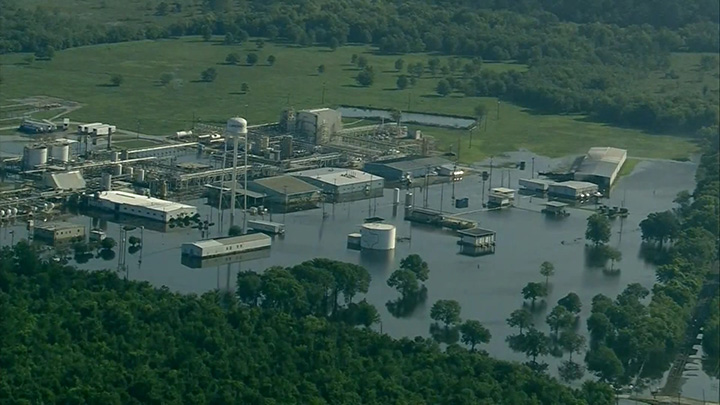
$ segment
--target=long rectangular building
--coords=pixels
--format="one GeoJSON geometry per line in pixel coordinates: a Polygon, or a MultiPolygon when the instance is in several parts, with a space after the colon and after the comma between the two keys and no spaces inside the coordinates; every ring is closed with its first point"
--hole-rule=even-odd
{"type": "Polygon", "coordinates": [[[334,201],[344,201],[349,199],[353,196],[364,197],[373,197],[383,195],[384,181],[382,177],[374,175],[358,170],[328,167],[290,173],[288,174],[299,178],[308,183],[320,188],[325,194],[333,197],[334,201]]]}
{"type": "Polygon", "coordinates": [[[271,247],[271,239],[267,234],[260,233],[237,236],[217,238],[182,244],[181,249],[182,255],[197,258],[206,258],[239,253],[252,251],[271,247]]]}
{"type": "Polygon", "coordinates": [[[197,208],[194,206],[160,199],[122,191],[105,191],[96,194],[87,201],[89,206],[113,212],[119,214],[132,215],[166,223],[172,220],[182,219],[186,217],[194,217],[197,213],[197,208]]]}
{"type": "Polygon", "coordinates": [[[615,181],[627,157],[627,151],[622,149],[607,147],[592,147],[587,153],[574,174],[574,179],[580,181],[588,181],[596,184],[601,188],[605,190],[609,190],[615,181]]]}

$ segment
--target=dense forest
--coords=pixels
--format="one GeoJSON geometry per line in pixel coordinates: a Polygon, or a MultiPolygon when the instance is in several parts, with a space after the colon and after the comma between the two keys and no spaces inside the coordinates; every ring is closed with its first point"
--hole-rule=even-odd
{"type": "MultiPolygon", "coordinates": [[[[0,52],[35,52],[44,57],[56,50],[91,44],[176,37],[186,35],[223,35],[238,43],[254,35],[305,46],[322,45],[333,48],[348,43],[372,44],[382,53],[402,54],[416,52],[426,52],[474,58],[479,61],[512,60],[529,65],[528,72],[499,74],[483,71],[479,63],[465,65],[463,80],[453,80],[453,89],[467,96],[494,96],[547,113],[581,113],[599,121],[662,132],[695,135],[703,128],[718,125],[718,91],[640,91],[631,84],[653,71],[664,71],[671,78],[670,52],[719,52],[718,0],[611,1],[599,3],[591,1],[533,0],[520,1],[494,0],[481,1],[449,0],[394,2],[308,0],[295,2],[235,2],[228,0],[205,0],[195,7],[194,2],[153,2],[157,19],[154,23],[138,24],[118,22],[103,24],[56,12],[52,8],[24,9],[14,0],[0,0],[0,52]],[[186,18],[166,20],[161,16],[180,13],[186,18]]],[[[717,74],[717,57],[709,59],[698,68],[707,74],[717,74]]]]}
{"type": "Polygon", "coordinates": [[[708,373],[717,375],[719,346],[718,283],[718,267],[720,187],[720,161],[718,153],[718,134],[707,142],[697,173],[697,186],[692,194],[685,192],[679,194],[676,200],[678,207],[672,211],[652,214],[640,223],[645,247],[660,265],[656,272],[657,282],[651,291],[637,284],[631,284],[614,300],[600,294],[592,299],[592,314],[586,323],[592,339],[586,357],[588,368],[604,380],[628,383],[638,376],[653,379],[660,378],[669,367],[675,355],[684,343],[687,328],[694,322],[705,323],[704,347],[710,358],[708,373]],[[699,299],[707,300],[707,307],[712,309],[710,315],[694,312],[699,299]],[[703,292],[703,285],[710,287],[703,292]],[[645,299],[651,295],[648,304],[645,299]]]}
{"type": "Polygon", "coordinates": [[[563,386],[557,381],[522,365],[493,360],[483,353],[452,344],[444,350],[434,341],[421,338],[396,340],[365,327],[376,321],[377,312],[366,302],[353,303],[354,295],[368,288],[369,274],[362,267],[318,258],[290,268],[272,268],[262,274],[241,273],[236,293],[214,291],[199,296],[178,294],[143,283],[122,280],[113,272],[85,272],[40,258],[38,252],[24,241],[12,248],[0,250],[0,338],[1,397],[5,403],[169,404],[174,403],[243,404],[569,404],[613,404],[613,392],[607,385],[588,381],[577,391],[563,386]]]}

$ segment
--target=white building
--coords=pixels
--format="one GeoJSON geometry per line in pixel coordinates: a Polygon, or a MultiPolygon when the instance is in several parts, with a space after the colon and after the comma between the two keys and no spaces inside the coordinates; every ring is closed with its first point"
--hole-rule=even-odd
{"type": "Polygon", "coordinates": [[[181,219],[188,217],[194,217],[197,213],[197,208],[193,206],[122,191],[104,191],[99,193],[88,202],[91,207],[102,209],[114,212],[118,214],[123,214],[136,216],[167,223],[172,220],[181,219]]]}
{"type": "Polygon", "coordinates": [[[182,255],[197,258],[205,258],[246,252],[271,247],[271,238],[267,234],[260,233],[237,236],[203,240],[195,242],[182,244],[181,249],[182,255]]]}
{"type": "Polygon", "coordinates": [[[332,196],[335,201],[342,201],[348,199],[353,196],[359,196],[374,197],[383,195],[384,183],[384,178],[358,170],[342,168],[327,167],[290,173],[291,176],[297,177],[308,183],[320,188],[327,195],[332,196]]]}
{"type": "Polygon", "coordinates": [[[572,199],[587,198],[595,195],[598,191],[598,185],[590,182],[574,181],[557,182],[550,185],[548,190],[548,194],[562,198],[572,199]]]}
{"type": "Polygon", "coordinates": [[[314,139],[316,144],[319,145],[329,142],[331,136],[342,129],[342,120],[341,113],[337,110],[325,108],[320,109],[302,110],[297,113],[295,124],[296,130],[314,139]]]}
{"type": "Polygon", "coordinates": [[[616,179],[627,157],[627,151],[622,149],[607,147],[592,147],[587,153],[579,167],[574,174],[574,180],[592,182],[600,186],[601,189],[609,190],[616,179]]]}

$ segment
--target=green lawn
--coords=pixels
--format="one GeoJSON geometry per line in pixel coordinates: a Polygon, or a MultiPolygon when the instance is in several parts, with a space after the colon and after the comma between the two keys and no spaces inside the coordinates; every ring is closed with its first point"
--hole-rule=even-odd
{"type": "Polygon", "coordinates": [[[716,65],[711,70],[703,71],[700,67],[700,61],[702,56],[706,55],[713,56],[717,59],[718,54],[686,53],[677,53],[671,55],[671,67],[665,71],[661,71],[651,72],[644,80],[640,80],[635,83],[638,87],[640,91],[649,91],[661,94],[671,95],[681,93],[694,93],[700,95],[704,90],[708,97],[718,98],[718,92],[720,88],[720,66],[716,65]],[[675,73],[675,78],[667,73],[675,73]]]}
{"type": "MultiPolygon", "coordinates": [[[[475,131],[472,150],[468,148],[467,132],[422,127],[427,135],[434,136],[443,148],[448,148],[462,136],[461,158],[468,163],[493,154],[525,148],[550,157],[584,152],[588,147],[605,145],[627,148],[632,156],[663,158],[682,158],[696,150],[694,146],[680,138],[660,136],[588,122],[579,117],[533,114],[513,105],[502,104],[499,121],[495,116],[496,99],[465,98],[457,94],[439,98],[433,91],[439,77],[423,76],[413,88],[397,91],[395,83],[398,74],[393,66],[397,56],[376,56],[369,47],[343,47],[333,52],[323,48],[301,48],[270,44],[257,51],[253,42],[238,46],[222,46],[219,42],[207,43],[198,38],[185,38],[177,40],[147,41],[77,48],[58,52],[51,62],[22,63],[24,55],[0,55],[4,79],[0,89],[0,105],[10,104],[10,99],[38,95],[47,95],[81,102],[84,107],[69,114],[70,119],[81,121],[104,121],[135,131],[140,125],[140,132],[162,135],[191,127],[193,117],[203,122],[223,123],[231,115],[244,115],[251,124],[276,121],[284,107],[289,105],[297,109],[321,106],[325,88],[324,106],[347,104],[472,116],[475,105],[486,102],[491,112],[486,131],[475,131]],[[354,78],[358,70],[349,63],[352,54],[365,55],[376,72],[376,83],[370,88],[357,87],[354,78]],[[261,61],[256,67],[224,65],[225,55],[237,51],[243,60],[249,51],[258,53],[261,61]],[[199,82],[200,72],[209,67],[217,68],[218,76],[213,83],[199,82]],[[176,79],[169,86],[160,86],[159,79],[162,73],[172,73],[176,79]],[[108,86],[111,74],[122,74],[125,82],[119,87],[108,86]],[[274,66],[268,66],[265,60],[271,54],[278,58],[274,66]],[[251,87],[246,95],[239,90],[243,81],[251,87]],[[318,75],[317,66],[325,64],[326,72],[318,75]]],[[[482,69],[525,69],[525,66],[509,63],[485,63],[482,69]]],[[[406,62],[427,61],[428,54],[403,55],[406,62]]]]}

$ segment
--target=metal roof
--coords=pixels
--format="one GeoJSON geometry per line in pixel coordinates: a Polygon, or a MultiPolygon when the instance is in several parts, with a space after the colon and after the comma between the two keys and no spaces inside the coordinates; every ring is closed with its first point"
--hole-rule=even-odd
{"type": "Polygon", "coordinates": [[[274,191],[280,194],[285,194],[289,195],[316,192],[320,190],[318,188],[299,179],[292,176],[285,175],[281,176],[277,176],[258,179],[254,180],[253,183],[274,191]]]}
{"type": "Polygon", "coordinates": [[[473,229],[461,230],[457,231],[460,235],[464,235],[468,236],[477,237],[487,236],[496,234],[496,232],[491,230],[480,228],[471,228],[473,229]]]}
{"type": "Polygon", "coordinates": [[[513,189],[502,187],[496,187],[498,188],[493,188],[492,191],[495,192],[499,193],[504,194],[514,193],[516,191],[513,189]]]}
{"type": "Polygon", "coordinates": [[[99,194],[99,199],[109,201],[115,203],[135,206],[139,206],[157,211],[170,212],[179,209],[196,209],[196,207],[190,205],[174,202],[122,191],[105,191],[100,193],[99,194]]]}
{"type": "MultiPolygon", "coordinates": [[[[259,199],[262,198],[267,197],[267,195],[263,193],[257,192],[250,190],[246,190],[242,188],[238,188],[235,193],[241,195],[246,195],[251,198],[259,199]]],[[[231,187],[228,185],[222,186],[210,184],[206,184],[205,187],[209,189],[215,190],[219,190],[222,188],[222,191],[228,193],[232,191],[231,187]]]]}
{"type": "Polygon", "coordinates": [[[568,206],[568,204],[556,201],[548,201],[548,202],[544,204],[549,207],[559,208],[563,208],[567,206],[568,206]]]}
{"type": "Polygon", "coordinates": [[[593,188],[597,189],[598,187],[596,184],[588,182],[578,181],[566,181],[564,182],[558,182],[550,185],[550,187],[566,187],[576,189],[580,189],[593,188]]]}
{"type": "Polygon", "coordinates": [[[213,239],[203,240],[192,243],[194,245],[201,248],[205,248],[221,246],[226,246],[235,244],[240,243],[245,243],[253,241],[268,240],[272,240],[269,236],[262,233],[255,233],[253,234],[249,234],[237,236],[228,237],[224,237],[213,239]]]}
{"type": "Polygon", "coordinates": [[[86,188],[86,182],[82,175],[79,171],[69,171],[71,172],[55,173],[49,173],[45,175],[45,182],[46,186],[56,189],[65,190],[80,190],[86,188]]]}
{"type": "Polygon", "coordinates": [[[627,155],[627,151],[622,149],[607,147],[594,147],[589,149],[583,160],[575,173],[577,174],[598,176],[603,177],[612,177],[619,165],[623,162],[627,155]]]}
{"type": "Polygon", "coordinates": [[[411,158],[409,159],[405,158],[401,159],[378,162],[374,164],[382,165],[405,172],[428,168],[433,168],[451,163],[446,159],[439,157],[427,157],[423,158],[411,158]]]}
{"type": "Polygon", "coordinates": [[[85,226],[67,222],[50,222],[46,223],[41,223],[33,225],[36,229],[40,229],[50,231],[58,231],[66,229],[85,228],[85,226]]]}
{"type": "Polygon", "coordinates": [[[334,168],[322,168],[296,172],[288,173],[292,176],[310,178],[314,179],[327,184],[339,186],[351,184],[363,183],[375,180],[377,181],[381,181],[382,177],[358,170],[339,168],[334,168]]]}

